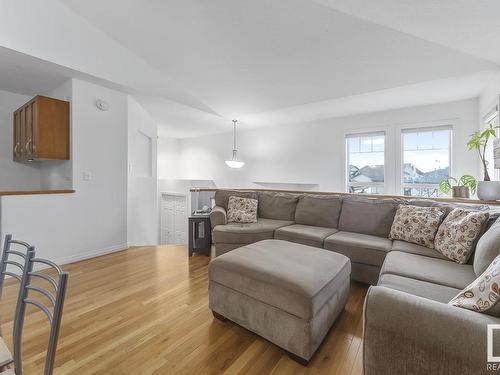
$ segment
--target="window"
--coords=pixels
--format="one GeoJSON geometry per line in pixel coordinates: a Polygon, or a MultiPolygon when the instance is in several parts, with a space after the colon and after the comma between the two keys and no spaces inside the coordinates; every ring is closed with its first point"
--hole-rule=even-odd
{"type": "Polygon", "coordinates": [[[450,175],[451,165],[451,141],[452,131],[450,127],[440,127],[442,128],[402,130],[402,155],[403,153],[401,173],[403,194],[408,196],[435,197],[442,195],[438,187],[440,180],[450,175]]]}
{"type": "Polygon", "coordinates": [[[347,191],[353,193],[384,194],[385,174],[384,159],[385,151],[385,132],[378,132],[376,133],[346,135],[346,171],[347,191]]]}
{"type": "MultiPolygon", "coordinates": [[[[494,165],[493,148],[493,141],[491,138],[485,153],[486,158],[488,167],[488,172],[491,179],[496,181],[500,180],[500,170],[495,169],[494,165]]],[[[490,126],[490,125],[495,127],[499,125],[499,120],[498,109],[496,108],[493,110],[484,117],[483,122],[485,128],[490,126]]],[[[500,136],[500,132],[497,127],[496,132],[497,137],[500,136]]]]}

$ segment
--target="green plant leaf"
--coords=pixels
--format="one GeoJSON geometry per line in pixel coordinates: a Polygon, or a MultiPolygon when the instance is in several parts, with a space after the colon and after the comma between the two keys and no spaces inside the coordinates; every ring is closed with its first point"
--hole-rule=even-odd
{"type": "Polygon", "coordinates": [[[447,194],[451,191],[452,187],[450,180],[454,181],[456,184],[457,180],[456,179],[450,176],[446,177],[448,178],[443,178],[439,183],[438,185],[440,190],[445,194],[447,194]]]}
{"type": "Polygon", "coordinates": [[[460,185],[468,187],[472,194],[475,194],[477,186],[477,182],[476,178],[471,175],[463,175],[460,179],[459,183],[460,185]]]}

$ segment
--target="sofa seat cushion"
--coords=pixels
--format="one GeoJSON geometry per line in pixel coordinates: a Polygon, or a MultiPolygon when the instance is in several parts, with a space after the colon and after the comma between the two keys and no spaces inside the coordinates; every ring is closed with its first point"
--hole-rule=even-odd
{"type": "Polygon", "coordinates": [[[324,248],[344,255],[350,258],[351,262],[362,263],[381,267],[387,254],[391,249],[392,245],[392,241],[386,238],[371,235],[349,232],[339,231],[325,239],[324,248]]]}
{"type": "Polygon", "coordinates": [[[451,261],[397,251],[391,251],[386,257],[380,275],[391,274],[428,282],[442,285],[458,289],[462,289],[476,278],[472,265],[462,265],[451,261]]]}
{"type": "Polygon", "coordinates": [[[450,287],[424,281],[391,274],[384,274],[379,279],[378,285],[386,287],[404,292],[421,297],[444,303],[447,303],[460,292],[460,289],[450,287]]]}
{"type": "Polygon", "coordinates": [[[449,260],[445,256],[436,250],[427,248],[427,247],[399,240],[393,240],[392,251],[398,251],[424,256],[440,259],[449,260]]]}
{"type": "Polygon", "coordinates": [[[223,243],[230,244],[234,243],[243,244],[247,244],[266,239],[274,239],[274,231],[278,228],[293,224],[293,221],[287,221],[267,219],[259,218],[256,223],[249,223],[245,224],[235,223],[231,223],[224,225],[218,225],[214,227],[213,234],[214,243],[223,243]]]}
{"type": "Polygon", "coordinates": [[[283,240],[302,244],[310,246],[318,247],[322,248],[323,246],[324,239],[338,231],[334,228],[319,227],[315,226],[304,225],[298,224],[288,226],[279,228],[275,232],[274,238],[279,240],[283,240]]]}
{"type": "Polygon", "coordinates": [[[216,258],[210,263],[209,272],[210,283],[214,282],[232,289],[242,294],[272,306],[306,320],[312,319],[348,279],[351,271],[349,259],[344,256],[330,252],[325,250],[278,240],[266,240],[242,247],[216,258]]]}

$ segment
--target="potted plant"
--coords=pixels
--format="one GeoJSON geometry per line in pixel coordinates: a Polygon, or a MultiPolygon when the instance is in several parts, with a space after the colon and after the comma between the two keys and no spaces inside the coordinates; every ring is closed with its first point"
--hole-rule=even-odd
{"type": "Polygon", "coordinates": [[[484,176],[483,181],[479,181],[477,188],[477,194],[479,199],[484,200],[496,200],[500,199],[500,182],[496,181],[491,181],[488,171],[488,162],[485,156],[486,150],[489,140],[496,137],[495,129],[498,128],[490,124],[488,127],[481,131],[477,131],[472,134],[467,144],[470,150],[476,150],[478,153],[482,164],[484,176]]]}
{"type": "Polygon", "coordinates": [[[443,178],[439,183],[439,188],[443,193],[448,194],[451,189],[453,198],[470,198],[470,193],[475,194],[477,185],[477,180],[473,176],[469,175],[463,175],[458,181],[455,177],[448,176],[447,178],[443,178]],[[455,183],[455,186],[451,185],[455,183]]]}

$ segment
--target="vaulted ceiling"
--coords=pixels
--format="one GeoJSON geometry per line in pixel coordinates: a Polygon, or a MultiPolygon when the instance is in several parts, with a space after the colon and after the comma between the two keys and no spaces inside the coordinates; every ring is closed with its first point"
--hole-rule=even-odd
{"type": "Polygon", "coordinates": [[[422,97],[427,83],[434,101],[445,101],[476,96],[500,62],[500,2],[493,0],[267,0],[85,0],[60,0],[67,6],[147,63],[172,84],[186,97],[193,98],[192,102],[177,103],[174,95],[158,95],[143,91],[137,98],[163,125],[167,133],[182,137],[230,129],[228,120],[234,117],[242,119],[248,126],[308,120],[342,114],[342,103],[364,108],[382,93],[386,99],[378,110],[404,105],[423,104],[422,97]]]}

